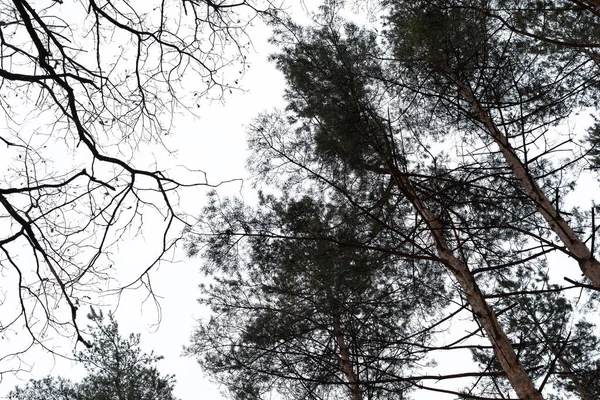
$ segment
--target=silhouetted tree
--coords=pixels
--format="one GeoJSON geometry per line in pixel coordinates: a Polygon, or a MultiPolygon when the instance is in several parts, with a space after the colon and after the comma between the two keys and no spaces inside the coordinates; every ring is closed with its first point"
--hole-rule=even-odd
{"type": "Polygon", "coordinates": [[[125,339],[118,333],[118,324],[110,314],[108,321],[104,321],[103,315],[92,309],[88,316],[93,324],[91,334],[92,346],[78,353],[77,359],[85,365],[88,373],[81,382],[77,383],[61,377],[49,377],[38,380],[31,380],[24,388],[18,387],[8,394],[8,399],[15,400],[65,399],[82,400],[176,400],[173,395],[174,377],[161,375],[155,365],[162,357],[152,354],[144,353],[140,348],[140,334],[132,334],[125,339]]]}
{"type": "Polygon", "coordinates": [[[235,399],[266,399],[273,390],[289,399],[317,399],[349,397],[355,400],[386,397],[405,398],[425,361],[424,345],[430,343],[432,333],[427,324],[437,318],[438,310],[448,303],[443,282],[438,276],[441,271],[432,263],[415,263],[411,260],[404,261],[392,252],[383,252],[366,244],[379,242],[378,233],[363,224],[365,220],[339,204],[327,203],[315,193],[312,197],[280,200],[270,196],[262,197],[259,214],[235,201],[219,202],[216,195],[204,212],[210,226],[229,226],[233,233],[247,225],[259,230],[244,240],[237,235],[227,234],[209,236],[193,243],[193,247],[202,246],[208,259],[205,269],[216,281],[203,289],[202,303],[211,307],[214,316],[196,328],[187,352],[198,358],[201,365],[227,387],[235,399]],[[241,249],[232,256],[232,245],[241,249]]]}
{"type": "Polygon", "coordinates": [[[43,346],[49,335],[75,336],[85,344],[77,323],[77,309],[116,277],[112,269],[111,253],[124,236],[146,231],[142,218],[160,220],[160,228],[154,224],[151,230],[161,244],[153,249],[154,260],[140,267],[135,284],[150,290],[149,272],[173,247],[185,216],[178,207],[178,196],[183,188],[210,184],[202,174],[182,182],[175,171],[166,172],[139,154],[146,145],[164,146],[163,138],[171,132],[175,115],[185,109],[193,113],[201,98],[218,98],[237,86],[237,81],[247,66],[245,53],[249,45],[248,29],[256,19],[275,17],[276,9],[267,1],[146,1],[142,2],[93,0],[36,2],[24,0],[0,1],[0,103],[4,122],[0,137],[0,158],[3,174],[0,185],[0,268],[3,274],[0,307],[0,332],[23,329],[29,340],[22,347],[12,346],[9,353],[0,355],[3,361],[34,346],[43,346]],[[230,67],[236,71],[231,79],[225,72],[230,67]]]}

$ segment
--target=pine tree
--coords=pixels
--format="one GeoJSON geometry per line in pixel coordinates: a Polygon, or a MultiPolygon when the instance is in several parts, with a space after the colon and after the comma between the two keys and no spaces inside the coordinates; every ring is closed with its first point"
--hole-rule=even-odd
{"type": "MultiPolygon", "coordinates": [[[[496,3],[489,1],[452,1],[394,2],[390,12],[388,37],[393,44],[399,67],[403,72],[403,81],[396,84],[410,89],[425,93],[432,108],[440,103],[457,116],[456,121],[467,120],[462,124],[445,119],[445,124],[459,128],[462,135],[475,135],[486,147],[493,145],[497,147],[522,188],[523,192],[575,260],[583,273],[595,287],[600,288],[600,264],[577,229],[569,223],[560,210],[560,192],[562,188],[540,182],[539,176],[545,177],[567,169],[579,159],[571,159],[561,166],[548,163],[548,157],[563,149],[573,151],[573,140],[570,136],[557,145],[545,133],[584,105],[597,104],[596,85],[597,66],[580,47],[560,47],[564,51],[539,53],[530,36],[512,35],[503,29],[507,25],[494,16],[496,3]],[[541,152],[534,149],[547,149],[541,152]]],[[[541,16],[533,11],[536,18],[541,16]]]]}
{"type": "MultiPolygon", "coordinates": [[[[414,371],[395,382],[410,382],[414,388],[445,391],[468,399],[491,395],[536,399],[551,395],[550,385],[568,395],[582,395],[583,382],[594,376],[595,353],[579,359],[571,336],[593,348],[595,328],[578,315],[564,292],[570,287],[550,283],[544,257],[559,250],[577,259],[583,271],[593,271],[595,260],[577,251],[591,253],[582,237],[585,231],[596,233],[587,213],[561,210],[563,197],[574,187],[565,177],[583,166],[583,156],[556,163],[549,159],[560,146],[551,145],[551,129],[593,98],[593,85],[587,81],[594,67],[585,53],[536,54],[526,35],[513,40],[501,21],[485,12],[487,2],[420,2],[385,2],[390,12],[383,35],[343,22],[327,7],[314,27],[304,28],[288,22],[273,39],[281,51],[272,57],[287,79],[287,110],[261,115],[250,128],[250,168],[255,174],[255,185],[281,194],[244,211],[241,205],[231,208],[231,200],[213,204],[205,212],[204,226],[191,231],[190,252],[203,248],[213,271],[229,275],[239,263],[257,268],[254,279],[282,267],[290,257],[321,266],[319,255],[305,251],[301,245],[272,246],[273,241],[297,243],[323,241],[340,253],[349,247],[364,252],[392,255],[397,259],[387,276],[400,276],[405,287],[423,284],[406,275],[407,267],[416,272],[438,267],[437,281],[447,299],[462,306],[455,313],[469,317],[476,329],[453,343],[421,344],[425,354],[440,348],[451,351],[472,348],[481,371],[458,373],[443,378],[475,377],[472,387],[453,392],[426,385],[428,377],[414,371]],[[325,214],[322,208],[301,207],[290,215],[290,226],[272,216],[297,204],[322,204],[338,213],[337,223],[322,232],[307,229],[316,221],[306,216],[325,214]],[[256,249],[265,247],[272,254],[293,254],[262,270],[265,260],[254,258],[256,249]],[[345,236],[334,228],[351,220],[353,235],[345,236]],[[545,306],[532,310],[532,298],[545,306]],[[550,315],[564,315],[560,321],[551,321],[550,315]],[[487,345],[475,342],[480,336],[489,341],[487,345]],[[569,324],[580,327],[570,333],[569,324]],[[262,239],[261,246],[248,244],[262,239]]],[[[209,343],[200,338],[218,338],[225,326],[214,322],[214,331],[198,330],[202,349],[219,348],[225,343],[244,344],[247,337],[231,335],[209,343]]],[[[452,318],[454,311],[434,301],[436,318],[426,318],[424,330],[433,333],[440,322],[452,318]]],[[[208,368],[219,375],[227,372],[229,383],[243,376],[236,368],[215,369],[214,364],[208,368]]],[[[260,372],[293,386],[294,377],[259,368],[260,372]]],[[[257,303],[272,304],[267,295],[253,290],[255,303],[242,309],[255,311],[257,303]]],[[[208,296],[235,292],[218,285],[208,296]]],[[[235,287],[244,287],[248,280],[243,274],[235,279],[235,287]]],[[[311,276],[305,270],[293,268],[299,279],[311,276]]],[[[251,374],[252,366],[244,362],[241,369],[251,374]]],[[[221,353],[225,359],[238,360],[232,353],[221,353]]],[[[229,319],[246,322],[239,314],[229,319]]],[[[576,143],[568,137],[564,145],[576,143]]],[[[369,391],[366,381],[361,393],[369,391]]],[[[343,382],[351,389],[351,379],[343,382]]]]}
{"type": "Polygon", "coordinates": [[[48,377],[38,380],[31,380],[24,388],[18,387],[8,394],[8,399],[15,400],[65,399],[82,400],[176,400],[173,394],[174,380],[173,376],[163,376],[154,365],[163,357],[143,352],[140,348],[140,334],[132,334],[125,339],[118,333],[118,324],[110,313],[106,322],[102,314],[92,308],[88,317],[93,325],[91,326],[92,346],[78,353],[75,357],[86,366],[88,373],[80,383],[61,377],[48,377]]]}
{"type": "Polygon", "coordinates": [[[227,387],[235,399],[264,399],[274,390],[290,399],[307,399],[342,398],[346,392],[353,400],[391,396],[404,399],[424,358],[422,347],[432,339],[425,322],[435,319],[438,310],[447,303],[443,281],[435,277],[441,271],[432,264],[404,262],[393,254],[365,248],[367,241],[378,242],[377,234],[360,225],[361,219],[336,204],[327,203],[317,195],[298,198],[282,200],[267,195],[261,198],[260,213],[232,201],[214,202],[204,213],[211,226],[229,226],[232,232],[249,225],[263,233],[248,237],[243,249],[231,254],[231,246],[242,247],[241,237],[228,233],[209,235],[193,245],[204,246],[208,261],[205,270],[218,277],[212,285],[204,287],[201,302],[213,308],[213,317],[197,327],[187,352],[197,357],[203,367],[227,387]]]}

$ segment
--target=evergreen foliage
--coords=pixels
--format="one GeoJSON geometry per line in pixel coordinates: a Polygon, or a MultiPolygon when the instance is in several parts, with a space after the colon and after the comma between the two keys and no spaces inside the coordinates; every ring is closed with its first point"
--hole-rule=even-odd
{"type": "MultiPolygon", "coordinates": [[[[593,254],[597,231],[593,208],[565,210],[564,198],[577,187],[573,177],[587,169],[595,153],[585,150],[572,132],[560,129],[574,114],[597,103],[597,74],[591,28],[599,18],[590,2],[562,2],[553,9],[545,2],[461,1],[381,1],[386,13],[383,29],[369,30],[341,20],[332,1],[309,28],[288,21],[276,31],[273,41],[281,50],[271,57],[287,79],[287,109],[260,115],[249,130],[250,168],[261,194],[255,207],[213,193],[198,225],[187,231],[189,255],[203,253],[205,271],[215,277],[213,284],[202,288],[201,302],[212,307],[214,317],[199,324],[188,351],[238,399],[264,399],[277,392],[285,398],[410,398],[415,391],[443,392],[465,399],[597,398],[598,331],[593,318],[586,318],[581,304],[598,307],[592,291],[600,288],[600,265],[593,254]],[[469,349],[479,369],[431,375],[437,350],[451,353],[469,349]],[[547,255],[561,251],[572,259],[562,271],[547,260],[547,255]],[[457,318],[470,326],[464,335],[451,331],[457,318]],[[430,383],[458,379],[454,390],[430,383]],[[548,31],[540,31],[544,18],[550,19],[548,31]]],[[[588,141],[597,140],[592,127],[588,141]]]]}
{"type": "Polygon", "coordinates": [[[76,358],[83,363],[88,373],[81,382],[74,382],[66,378],[49,376],[39,380],[32,380],[25,386],[16,388],[7,395],[10,400],[113,400],[175,400],[173,393],[174,377],[161,375],[155,365],[162,357],[140,350],[140,334],[133,334],[125,338],[118,333],[118,325],[110,313],[106,322],[103,315],[92,308],[88,317],[93,324],[91,332],[92,346],[78,353],[76,358]]]}

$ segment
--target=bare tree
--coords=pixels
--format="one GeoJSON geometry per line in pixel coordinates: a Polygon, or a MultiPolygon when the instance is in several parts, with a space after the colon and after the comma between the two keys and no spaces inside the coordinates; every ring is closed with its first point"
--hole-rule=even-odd
{"type": "Polygon", "coordinates": [[[44,338],[54,334],[75,335],[78,342],[89,345],[78,331],[78,308],[113,279],[110,253],[124,236],[147,231],[141,217],[162,219],[160,230],[152,227],[152,233],[160,238],[161,245],[154,253],[154,261],[142,266],[134,285],[143,286],[152,294],[149,273],[175,245],[184,217],[177,208],[178,193],[184,188],[210,184],[203,173],[193,181],[185,182],[138,157],[140,151],[150,145],[164,146],[162,138],[171,132],[175,115],[180,110],[194,111],[200,98],[217,99],[238,86],[238,80],[247,67],[246,54],[251,44],[247,31],[255,21],[276,16],[277,8],[269,1],[188,0],[144,1],[115,1],[106,0],[54,1],[1,0],[0,5],[0,104],[4,120],[0,134],[0,162],[5,168],[0,184],[0,270],[2,274],[0,306],[0,333],[25,331],[28,338],[22,346],[0,355],[0,360],[17,357],[32,346],[48,347],[44,338]],[[226,73],[229,67],[234,68],[231,79],[226,73]]]}

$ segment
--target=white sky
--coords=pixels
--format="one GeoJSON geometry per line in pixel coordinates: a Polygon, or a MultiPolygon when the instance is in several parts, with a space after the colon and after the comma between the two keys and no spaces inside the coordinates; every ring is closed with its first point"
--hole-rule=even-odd
{"type": "MultiPolygon", "coordinates": [[[[207,172],[210,183],[245,177],[245,127],[258,113],[282,103],[283,78],[266,59],[272,48],[268,44],[269,30],[262,26],[258,26],[250,33],[256,49],[247,56],[251,65],[240,84],[247,93],[236,92],[227,95],[225,104],[201,102],[198,110],[200,118],[183,115],[176,122],[176,129],[164,143],[176,153],[168,159],[158,159],[160,168],[183,165],[190,169],[199,169],[207,172]]],[[[156,330],[157,314],[152,300],[142,304],[144,297],[141,292],[129,291],[123,295],[117,308],[115,297],[105,297],[105,302],[116,306],[103,308],[105,312],[116,309],[116,316],[123,335],[135,332],[142,334],[142,346],[147,351],[153,350],[166,358],[159,365],[162,373],[176,375],[177,381],[175,395],[182,400],[197,398],[216,399],[220,398],[218,389],[203,377],[199,366],[194,359],[181,357],[182,346],[188,343],[196,319],[206,314],[196,302],[202,277],[199,271],[200,259],[187,259],[181,250],[175,255],[177,262],[163,265],[151,275],[155,293],[163,297],[160,302],[162,321],[156,330]]],[[[31,374],[23,373],[16,377],[6,374],[0,384],[0,399],[4,397],[17,384],[23,384],[31,378],[40,378],[48,374],[58,375],[77,380],[85,373],[82,367],[73,364],[69,361],[38,352],[33,352],[24,358],[32,365],[31,374]]],[[[120,254],[115,257],[114,271],[125,271],[132,266],[143,266],[145,249],[152,248],[152,226],[147,226],[143,236],[119,245],[120,254]]],[[[200,213],[206,190],[188,190],[181,203],[190,214],[200,213]]],[[[234,181],[221,189],[231,193],[238,192],[242,184],[234,181]]],[[[0,353],[5,354],[10,347],[8,341],[0,341],[0,353]]],[[[80,322],[85,324],[86,309],[82,308],[80,322]]]]}
{"type": "MultiPolygon", "coordinates": [[[[263,27],[257,27],[250,33],[256,50],[248,56],[251,66],[240,83],[247,93],[234,93],[227,96],[225,104],[202,102],[199,111],[200,119],[183,116],[177,120],[175,132],[165,141],[170,149],[176,150],[176,155],[168,159],[159,159],[160,166],[184,164],[191,169],[205,170],[211,183],[247,176],[244,169],[246,156],[245,127],[259,112],[282,105],[283,78],[266,59],[269,53],[274,50],[267,42],[269,31],[263,27]]],[[[195,359],[181,357],[182,346],[187,344],[196,319],[206,316],[206,310],[202,310],[196,301],[199,293],[198,286],[203,279],[199,271],[200,259],[187,259],[180,250],[176,255],[174,263],[164,264],[152,274],[155,293],[162,297],[160,303],[162,320],[158,328],[156,309],[151,301],[143,303],[141,293],[133,291],[125,292],[117,308],[115,298],[106,298],[106,303],[114,306],[105,308],[105,312],[111,309],[115,310],[123,336],[135,331],[142,334],[142,346],[147,351],[153,350],[166,358],[158,365],[162,373],[175,375],[177,380],[175,391],[176,396],[182,400],[200,399],[221,399],[218,388],[204,377],[195,359]]],[[[59,375],[76,380],[84,375],[83,368],[65,360],[37,352],[28,355],[27,359],[32,365],[31,374],[21,374],[17,377],[6,375],[0,385],[0,399],[17,384],[23,384],[31,378],[40,378],[48,374],[59,375]]],[[[144,250],[152,247],[152,232],[147,231],[144,236],[119,245],[120,253],[115,260],[115,270],[127,271],[130,266],[143,265],[144,250]]],[[[470,358],[468,352],[458,357],[453,353],[452,357],[441,356],[437,373],[454,372],[469,370],[470,358]]],[[[189,213],[200,212],[203,203],[205,190],[188,191],[182,199],[182,204],[189,213]]],[[[421,399],[449,399],[455,396],[426,393],[414,398],[421,399]]],[[[223,188],[226,192],[233,193],[240,191],[240,183],[232,183],[223,188]]],[[[577,200],[587,197],[586,204],[593,198],[592,192],[585,191],[577,200]]],[[[457,324],[451,336],[463,334],[464,329],[457,324]]],[[[8,343],[0,341],[0,354],[5,353],[8,343]]],[[[307,1],[310,5],[319,4],[318,0],[307,1]]],[[[436,386],[436,382],[426,382],[432,386],[436,386]]]]}

